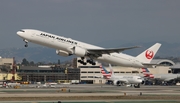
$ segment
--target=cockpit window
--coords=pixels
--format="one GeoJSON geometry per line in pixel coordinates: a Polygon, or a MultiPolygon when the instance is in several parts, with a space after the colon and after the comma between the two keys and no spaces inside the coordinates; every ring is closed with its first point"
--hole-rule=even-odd
{"type": "Polygon", "coordinates": [[[20,30],[22,32],[26,32],[24,30],[20,30]]]}

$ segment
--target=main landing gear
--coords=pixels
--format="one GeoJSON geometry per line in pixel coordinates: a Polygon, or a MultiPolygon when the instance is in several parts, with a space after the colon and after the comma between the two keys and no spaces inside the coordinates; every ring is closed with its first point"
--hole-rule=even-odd
{"type": "Polygon", "coordinates": [[[85,63],[84,57],[81,57],[81,59],[77,61],[80,63],[84,65],[88,65],[86,64],[89,63],[93,65],[97,65],[96,64],[92,59],[85,60],[87,61],[85,63]]]}
{"type": "Polygon", "coordinates": [[[25,45],[23,46],[28,47],[28,41],[25,39],[22,40],[25,42],[25,45]]]}
{"type": "Polygon", "coordinates": [[[93,60],[87,60],[87,63],[89,63],[93,65],[97,65],[96,64],[93,60]]]}
{"type": "Polygon", "coordinates": [[[140,84],[136,84],[136,86],[134,83],[134,88],[140,88],[140,84]]]}

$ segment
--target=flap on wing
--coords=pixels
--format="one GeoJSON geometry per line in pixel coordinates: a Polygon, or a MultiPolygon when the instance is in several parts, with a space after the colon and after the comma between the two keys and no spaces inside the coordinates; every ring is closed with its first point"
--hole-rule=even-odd
{"type": "Polygon", "coordinates": [[[133,47],[119,48],[111,48],[105,49],[107,48],[103,49],[87,49],[90,54],[97,54],[101,55],[104,54],[108,54],[116,52],[117,53],[121,52],[125,50],[137,48],[139,48],[139,46],[135,46],[133,47]]]}

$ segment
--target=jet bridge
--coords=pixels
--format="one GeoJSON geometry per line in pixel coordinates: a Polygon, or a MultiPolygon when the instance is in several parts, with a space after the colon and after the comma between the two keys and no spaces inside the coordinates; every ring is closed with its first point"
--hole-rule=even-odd
{"type": "Polygon", "coordinates": [[[179,63],[177,64],[176,64],[171,67],[170,68],[173,74],[180,74],[180,63],[179,63]]]}

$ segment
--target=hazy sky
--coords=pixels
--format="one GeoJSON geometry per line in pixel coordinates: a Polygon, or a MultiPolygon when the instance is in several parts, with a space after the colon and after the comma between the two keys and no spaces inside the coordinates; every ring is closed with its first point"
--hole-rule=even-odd
{"type": "MultiPolygon", "coordinates": [[[[19,47],[24,47],[24,43],[21,38],[16,35],[17,31],[24,28],[36,29],[63,36],[93,44],[98,45],[101,43],[105,42],[114,41],[119,41],[119,43],[127,43],[140,42],[155,42],[164,41],[169,42],[176,43],[180,42],[180,0],[1,0],[0,5],[0,49],[4,48],[19,47]]],[[[29,46],[38,46],[36,45],[30,44],[29,46]]],[[[99,45],[105,47],[109,45],[99,45]]],[[[117,45],[113,47],[118,47],[118,43],[117,45]]]]}

